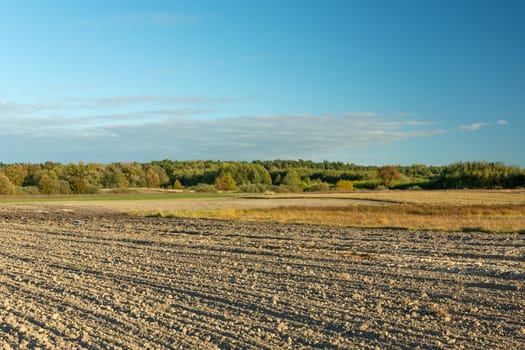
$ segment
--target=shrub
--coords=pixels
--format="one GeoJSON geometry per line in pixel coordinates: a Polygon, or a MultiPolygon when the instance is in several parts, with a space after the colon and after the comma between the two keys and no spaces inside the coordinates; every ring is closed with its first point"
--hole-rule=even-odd
{"type": "Polygon", "coordinates": [[[247,193],[264,193],[268,191],[269,190],[269,186],[261,184],[249,184],[245,185],[241,185],[237,188],[241,191],[247,193]]]}
{"type": "Polygon", "coordinates": [[[377,189],[380,184],[378,180],[365,180],[363,181],[356,181],[353,183],[354,187],[354,189],[373,190],[377,189]]]}
{"type": "Polygon", "coordinates": [[[311,192],[322,191],[328,191],[330,190],[330,186],[328,183],[320,181],[315,181],[317,182],[313,182],[311,186],[308,187],[305,191],[311,192]]]}
{"type": "Polygon", "coordinates": [[[38,187],[36,186],[16,186],[16,194],[29,195],[36,195],[40,193],[38,187]]]}
{"type": "Polygon", "coordinates": [[[354,187],[352,181],[348,180],[339,180],[336,184],[336,188],[342,190],[346,190],[350,191],[354,189],[354,187]]]}
{"type": "Polygon", "coordinates": [[[217,188],[215,186],[208,184],[203,184],[201,183],[194,186],[190,188],[196,192],[211,193],[215,193],[217,192],[217,188]]]}
{"type": "Polygon", "coordinates": [[[280,190],[278,191],[281,193],[287,193],[291,192],[295,193],[299,192],[303,192],[303,188],[302,185],[282,185],[278,186],[280,190]]]}
{"type": "Polygon", "coordinates": [[[117,188],[113,188],[102,191],[105,193],[116,194],[123,194],[138,193],[139,191],[139,190],[135,188],[131,188],[119,187],[117,188]]]}

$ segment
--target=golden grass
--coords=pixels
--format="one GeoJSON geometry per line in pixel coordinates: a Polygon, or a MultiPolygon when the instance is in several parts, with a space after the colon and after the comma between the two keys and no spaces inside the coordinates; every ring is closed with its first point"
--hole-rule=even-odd
{"type": "Polygon", "coordinates": [[[403,190],[388,190],[386,191],[358,191],[334,193],[326,193],[318,194],[314,193],[304,194],[291,194],[273,195],[272,198],[290,197],[311,198],[340,198],[390,202],[411,204],[436,204],[459,205],[468,205],[489,204],[493,205],[516,204],[520,204],[525,205],[525,190],[421,190],[417,191],[403,190]]]}
{"type": "Polygon", "coordinates": [[[525,232],[525,205],[518,204],[472,205],[413,204],[392,204],[388,205],[354,205],[342,207],[309,207],[293,206],[276,208],[254,209],[233,209],[198,211],[156,212],[148,215],[162,216],[204,218],[230,220],[310,224],[375,228],[395,228],[423,230],[467,231],[474,230],[490,232],[525,232]]]}

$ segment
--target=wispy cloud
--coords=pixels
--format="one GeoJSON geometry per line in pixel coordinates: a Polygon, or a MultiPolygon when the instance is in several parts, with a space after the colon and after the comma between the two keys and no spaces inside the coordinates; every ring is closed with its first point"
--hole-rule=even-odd
{"type": "Polygon", "coordinates": [[[244,99],[226,97],[222,98],[199,96],[160,96],[138,95],[63,99],[50,104],[32,103],[0,103],[0,145],[7,141],[11,148],[22,151],[31,145],[31,155],[37,159],[114,161],[119,160],[145,160],[157,158],[200,159],[238,159],[242,160],[288,158],[348,160],[372,147],[393,143],[403,140],[429,137],[447,132],[438,128],[435,123],[408,115],[382,115],[372,111],[318,114],[289,114],[224,116],[219,107],[224,103],[238,102],[244,99]]]}
{"type": "Polygon", "coordinates": [[[194,119],[190,114],[202,111],[182,110],[183,117],[163,118],[155,110],[146,117],[140,114],[113,116],[74,117],[33,121],[22,128],[10,128],[8,124],[0,125],[0,129],[12,136],[16,133],[18,142],[31,138],[31,142],[46,144],[35,148],[49,149],[54,144],[63,146],[53,151],[64,155],[70,149],[76,149],[76,159],[91,159],[103,153],[103,149],[112,151],[99,161],[130,159],[143,160],[163,157],[205,159],[245,159],[303,158],[316,160],[329,159],[350,159],[362,149],[370,145],[387,144],[407,139],[428,137],[445,132],[422,122],[404,117],[380,116],[371,112],[355,112],[335,114],[273,115],[243,116],[214,119],[194,119]],[[78,145],[74,148],[64,145],[78,145]],[[96,119],[104,119],[102,123],[96,119]]]}
{"type": "Polygon", "coordinates": [[[459,126],[459,129],[463,131],[475,131],[479,130],[483,127],[489,126],[491,124],[485,123],[473,123],[471,124],[467,124],[459,126]]]}
{"type": "Polygon", "coordinates": [[[471,132],[480,130],[481,128],[495,126],[493,125],[500,126],[507,125],[508,121],[502,119],[498,119],[495,123],[489,123],[483,122],[468,124],[461,125],[459,126],[459,130],[464,131],[471,132]]]}
{"type": "Polygon", "coordinates": [[[34,116],[38,118],[60,112],[77,114],[86,110],[92,114],[94,110],[106,112],[114,110],[131,109],[136,109],[143,111],[147,114],[151,114],[157,110],[157,113],[175,114],[184,115],[186,110],[189,114],[194,114],[195,111],[209,111],[211,110],[201,108],[226,103],[232,103],[238,101],[246,100],[246,98],[214,97],[198,96],[121,96],[78,98],[68,98],[53,103],[23,102],[0,101],[0,117],[15,117],[34,116]],[[190,108],[180,109],[181,105],[192,107],[190,108]]]}
{"type": "Polygon", "coordinates": [[[138,95],[136,96],[113,96],[105,97],[83,98],[71,98],[66,100],[68,103],[89,108],[95,108],[118,107],[145,104],[189,104],[208,105],[232,102],[240,100],[239,98],[222,97],[192,96],[158,96],[138,95]]]}

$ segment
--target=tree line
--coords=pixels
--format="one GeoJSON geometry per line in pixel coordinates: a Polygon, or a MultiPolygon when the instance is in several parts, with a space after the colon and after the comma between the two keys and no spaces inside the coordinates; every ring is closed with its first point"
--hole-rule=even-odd
{"type": "Polygon", "coordinates": [[[442,166],[430,166],[419,164],[407,166],[367,166],[338,162],[316,162],[305,160],[282,160],[241,162],[237,161],[231,162],[205,160],[185,161],[163,160],[146,163],[124,162],[106,164],[81,162],[65,164],[50,162],[35,164],[28,163],[6,164],[0,163],[0,194],[84,194],[97,193],[102,189],[141,188],[159,188],[186,189],[205,192],[222,191],[263,192],[291,192],[389,188],[396,189],[485,189],[525,187],[525,170],[516,166],[509,166],[499,162],[463,162],[442,166]]]}

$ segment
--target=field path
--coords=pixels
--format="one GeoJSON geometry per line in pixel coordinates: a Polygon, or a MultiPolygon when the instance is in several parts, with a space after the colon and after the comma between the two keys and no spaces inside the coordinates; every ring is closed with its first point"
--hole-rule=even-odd
{"type": "Polygon", "coordinates": [[[5,205],[0,210],[0,349],[169,349],[283,349],[317,348],[330,349],[363,348],[434,348],[519,349],[525,342],[525,236],[516,234],[439,233],[381,230],[362,230],[299,225],[253,224],[236,222],[135,217],[70,207],[66,210],[56,205],[18,207],[5,205]]]}

